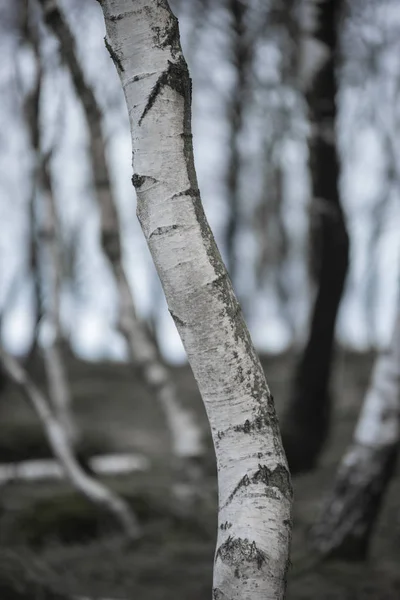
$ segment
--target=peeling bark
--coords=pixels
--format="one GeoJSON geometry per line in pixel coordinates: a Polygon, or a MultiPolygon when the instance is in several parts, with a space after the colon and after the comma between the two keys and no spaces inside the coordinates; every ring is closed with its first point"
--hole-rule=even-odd
{"type": "Polygon", "coordinates": [[[348,267],[349,241],[339,195],[339,165],[335,137],[335,127],[337,115],[336,97],[337,89],[335,70],[338,48],[337,20],[341,3],[334,0],[327,0],[321,3],[306,2],[314,5],[315,17],[310,27],[308,40],[314,43],[313,55],[321,58],[317,65],[311,66],[304,82],[306,99],[309,107],[311,131],[309,146],[312,187],[310,249],[313,275],[318,287],[312,314],[309,336],[302,356],[298,365],[289,405],[283,420],[282,435],[290,467],[293,473],[310,470],[314,467],[329,433],[331,409],[329,386],[334,345],[335,324],[348,267]]]}
{"type": "Polygon", "coordinates": [[[110,512],[120,524],[126,536],[132,540],[140,538],[140,530],[136,518],[125,501],[99,481],[89,476],[81,467],[75,458],[68,438],[61,423],[52,411],[47,400],[25,371],[14,358],[7,354],[4,350],[0,349],[0,361],[8,377],[19,386],[36,413],[44,430],[53,453],[62,466],[66,476],[70,481],[73,487],[83,494],[87,499],[101,508],[110,512]]]}
{"type": "Polygon", "coordinates": [[[319,553],[344,559],[362,560],[367,557],[372,534],[387,487],[394,473],[400,440],[400,313],[398,313],[390,350],[379,355],[375,365],[372,378],[358,422],[352,443],[341,462],[333,489],[329,495],[318,521],[311,532],[312,544],[319,553]]]}
{"type": "MultiPolygon", "coordinates": [[[[101,237],[103,249],[112,269],[117,285],[119,300],[119,327],[128,344],[131,360],[157,398],[164,412],[171,436],[173,452],[178,458],[187,458],[199,456],[204,453],[201,429],[192,413],[179,402],[177,390],[168,370],[159,356],[155,342],[147,330],[146,325],[137,317],[133,297],[122,261],[120,230],[115,199],[113,195],[106,155],[106,146],[101,127],[102,115],[92,87],[88,83],[78,60],[74,39],[68,25],[55,0],[39,0],[43,8],[46,22],[59,41],[62,59],[70,71],[76,93],[82,104],[89,128],[91,161],[96,193],[101,215],[101,237]]],[[[171,63],[166,72],[161,74],[143,109],[139,122],[143,120],[160,90],[171,82],[179,79],[175,64],[171,63]]],[[[118,53],[106,42],[110,55],[119,69],[123,69],[118,53]]],[[[161,229],[152,235],[161,235],[167,233],[161,229]]],[[[165,43],[160,37],[160,44],[165,43]]]]}
{"type": "Polygon", "coordinates": [[[105,16],[108,44],[118,56],[116,65],[124,91],[130,119],[135,173],[133,180],[138,196],[137,214],[156,266],[169,306],[185,348],[208,414],[217,458],[219,497],[219,527],[214,569],[213,597],[234,600],[254,600],[279,599],[284,597],[291,527],[291,485],[272,398],[231,284],[203,210],[194,165],[191,126],[191,82],[180,45],[178,24],[166,0],[103,0],[101,4],[105,16]]]}

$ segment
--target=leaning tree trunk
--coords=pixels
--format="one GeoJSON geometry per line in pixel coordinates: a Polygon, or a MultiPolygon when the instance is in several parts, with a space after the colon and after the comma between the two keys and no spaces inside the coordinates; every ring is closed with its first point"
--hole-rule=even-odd
{"type": "Polygon", "coordinates": [[[378,357],[370,384],[355,432],[353,442],[347,451],[340,465],[333,490],[329,496],[318,521],[311,532],[313,545],[320,554],[355,560],[361,560],[367,557],[372,532],[377,519],[382,501],[390,480],[394,472],[400,441],[400,312],[398,312],[390,349],[378,357]]]}
{"type": "Polygon", "coordinates": [[[130,117],[134,162],[133,180],[138,196],[137,214],[160,277],[170,310],[184,345],[207,410],[217,456],[219,495],[219,524],[214,570],[213,598],[231,600],[279,599],[284,597],[290,537],[292,488],[273,403],[261,365],[253,346],[238,303],[203,210],[194,167],[191,126],[191,82],[180,44],[178,23],[166,0],[103,0],[102,4],[106,25],[108,46],[121,80],[130,117]]]}
{"type": "MultiPolygon", "coordinates": [[[[32,180],[30,206],[30,217],[33,222],[36,216],[35,206],[38,196],[43,200],[42,221],[39,231],[43,259],[42,274],[38,264],[32,265],[36,270],[37,297],[39,313],[44,317],[50,334],[45,344],[43,352],[45,368],[49,387],[49,396],[56,414],[66,433],[73,449],[78,443],[78,429],[71,410],[71,398],[62,353],[63,338],[60,320],[62,261],[60,254],[60,232],[48,163],[49,156],[45,157],[42,151],[42,141],[40,121],[40,103],[42,71],[37,24],[32,22],[33,18],[28,4],[24,1],[24,31],[25,37],[32,49],[36,63],[37,74],[31,91],[27,96],[24,108],[25,118],[29,133],[33,157],[32,180]],[[48,282],[46,298],[40,286],[45,273],[48,282]]],[[[37,250],[33,223],[32,225],[31,254],[37,259],[37,250]]],[[[35,337],[38,333],[36,326],[35,337]]]]}
{"type": "Polygon", "coordinates": [[[59,41],[62,58],[70,71],[77,96],[81,100],[89,128],[90,142],[90,151],[95,187],[101,215],[102,245],[116,279],[119,296],[119,327],[127,341],[132,361],[144,378],[147,384],[154,392],[164,411],[171,435],[174,454],[178,457],[185,458],[200,456],[204,453],[201,428],[196,421],[194,415],[179,402],[177,390],[166,367],[159,356],[157,347],[143,322],[137,317],[133,298],[122,260],[120,232],[115,199],[113,195],[106,155],[106,146],[101,126],[101,112],[93,90],[86,79],[77,57],[74,39],[68,25],[55,0],[40,0],[47,23],[59,41]]]}
{"type": "Polygon", "coordinates": [[[43,427],[54,456],[58,459],[73,487],[101,509],[109,511],[120,524],[126,536],[132,540],[140,538],[140,530],[136,518],[125,501],[99,481],[89,476],[81,467],[75,458],[68,438],[62,425],[51,409],[47,400],[31,379],[27,373],[19,364],[17,360],[0,348],[0,361],[8,377],[21,388],[37,415],[43,427]]]}
{"type": "Polygon", "coordinates": [[[335,137],[335,127],[337,116],[335,67],[338,54],[337,20],[341,3],[334,0],[328,0],[314,7],[317,14],[311,33],[323,54],[323,61],[315,72],[310,64],[312,76],[306,80],[306,97],[310,111],[311,133],[309,147],[313,199],[311,203],[311,255],[317,290],[308,341],[298,365],[290,401],[283,421],[282,436],[290,467],[294,473],[313,468],[327,438],[329,430],[331,407],[329,389],[336,319],[344,285],[348,264],[349,242],[338,190],[339,170],[338,155],[335,137]]]}

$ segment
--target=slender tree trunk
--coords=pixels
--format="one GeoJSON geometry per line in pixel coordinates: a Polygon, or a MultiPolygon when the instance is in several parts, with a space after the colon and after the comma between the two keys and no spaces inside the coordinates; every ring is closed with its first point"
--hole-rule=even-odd
{"type": "Polygon", "coordinates": [[[15,359],[0,348],[0,361],[8,377],[19,386],[34,409],[43,427],[54,455],[63,467],[65,474],[73,486],[90,501],[113,514],[122,527],[124,532],[130,539],[135,540],[141,535],[136,518],[125,501],[99,481],[89,476],[81,467],[75,458],[68,438],[62,425],[51,409],[48,402],[25,371],[15,359]]]}
{"type": "Polygon", "coordinates": [[[225,235],[225,241],[227,261],[227,268],[232,281],[236,282],[237,266],[237,250],[236,246],[239,220],[240,220],[240,176],[241,170],[240,139],[248,95],[249,71],[252,55],[252,45],[246,34],[246,23],[245,23],[247,7],[245,0],[228,0],[228,7],[232,22],[231,30],[231,58],[236,74],[236,84],[229,102],[227,114],[229,122],[229,140],[227,148],[227,170],[226,179],[228,199],[228,218],[225,235]]]}
{"type": "Polygon", "coordinates": [[[48,285],[47,298],[44,304],[44,316],[49,332],[48,338],[45,342],[43,350],[44,361],[49,389],[49,396],[56,414],[66,433],[72,447],[77,448],[79,444],[79,430],[72,412],[72,400],[63,355],[63,338],[60,317],[62,278],[62,257],[60,251],[60,229],[49,170],[48,160],[41,155],[40,162],[40,176],[41,190],[44,207],[44,217],[39,233],[44,261],[43,272],[47,274],[48,285]]]}
{"type": "Polygon", "coordinates": [[[78,60],[73,36],[56,2],[52,0],[40,0],[44,13],[46,22],[60,42],[60,50],[64,62],[69,68],[77,95],[82,103],[89,129],[90,141],[90,151],[95,188],[101,214],[102,245],[116,279],[119,296],[120,329],[127,341],[132,361],[144,378],[149,387],[153,390],[164,411],[171,435],[174,454],[181,458],[200,456],[204,452],[201,429],[195,420],[195,416],[179,402],[177,390],[166,367],[159,356],[158,350],[144,323],[137,317],[134,302],[122,260],[120,232],[115,199],[113,195],[106,155],[106,146],[101,127],[101,112],[93,90],[86,80],[82,69],[78,60]]]}
{"type": "Polygon", "coordinates": [[[344,559],[361,560],[367,556],[373,529],[376,523],[382,501],[395,468],[400,440],[400,310],[397,317],[390,349],[378,357],[370,384],[354,435],[354,439],[341,462],[333,489],[328,498],[318,521],[312,531],[312,543],[320,554],[337,556],[344,559]]]}
{"type": "Polygon", "coordinates": [[[309,337],[298,366],[291,397],[283,422],[282,433],[284,445],[292,472],[306,471],[314,467],[329,433],[331,406],[329,387],[334,341],[335,324],[348,266],[349,242],[338,190],[339,168],[337,149],[335,139],[335,125],[337,116],[335,67],[338,50],[337,20],[341,3],[334,0],[327,0],[314,8],[317,13],[311,32],[323,53],[324,60],[306,83],[306,96],[310,113],[311,132],[309,148],[313,198],[311,205],[311,256],[313,263],[313,272],[317,285],[317,292],[312,315],[309,337]]]}
{"type": "Polygon", "coordinates": [[[137,214],[160,277],[171,313],[178,329],[205,404],[211,427],[217,457],[219,496],[218,537],[214,569],[213,600],[262,600],[284,598],[290,538],[292,489],[272,398],[225,268],[203,211],[194,166],[191,126],[191,82],[180,44],[178,23],[166,0],[139,0],[133,4],[127,0],[102,0],[101,5],[105,16],[108,48],[118,71],[125,94],[131,125],[134,165],[133,181],[138,197],[137,214]]]}
{"type": "MultiPolygon", "coordinates": [[[[38,234],[42,248],[43,266],[42,271],[48,278],[47,299],[41,289],[41,284],[43,280],[37,260],[38,255],[33,222],[32,227],[31,252],[35,262],[36,279],[35,284],[37,301],[40,302],[37,313],[44,316],[50,334],[43,350],[44,363],[49,387],[49,396],[56,414],[66,433],[72,447],[76,448],[78,441],[78,429],[71,410],[71,397],[62,354],[62,344],[63,340],[60,316],[62,273],[62,261],[60,253],[60,234],[48,162],[49,157],[45,157],[42,151],[42,145],[40,125],[40,101],[42,70],[37,25],[33,23],[28,4],[24,2],[25,11],[24,20],[25,38],[31,46],[36,62],[37,71],[34,85],[25,102],[25,117],[29,132],[33,157],[32,180],[32,190],[30,204],[30,218],[35,221],[35,204],[38,194],[43,199],[44,215],[38,234]]],[[[35,327],[35,339],[38,332],[35,327]]]]}
{"type": "Polygon", "coordinates": [[[32,16],[28,0],[24,0],[20,3],[22,39],[32,48],[35,59],[35,67],[37,71],[33,86],[26,97],[23,108],[32,151],[32,157],[31,178],[32,182],[29,203],[29,230],[30,234],[29,245],[29,266],[32,277],[34,302],[34,313],[35,317],[32,344],[28,360],[36,353],[40,322],[42,317],[42,306],[38,252],[36,233],[36,213],[35,209],[39,163],[38,157],[40,142],[39,113],[41,72],[41,66],[39,58],[39,37],[35,26],[32,22],[32,16]]]}
{"type": "MultiPolygon", "coordinates": [[[[34,325],[32,343],[29,354],[32,358],[37,351],[37,345],[39,334],[39,330],[42,319],[42,304],[40,280],[38,249],[37,241],[36,220],[35,204],[36,196],[36,186],[32,186],[32,190],[31,197],[29,201],[29,225],[30,231],[29,264],[29,268],[32,279],[33,291],[34,313],[34,325]]],[[[36,182],[37,176],[37,160],[35,156],[32,176],[32,180],[36,182]]]]}
{"type": "Polygon", "coordinates": [[[267,134],[264,142],[263,157],[264,170],[261,203],[255,214],[254,228],[257,234],[259,251],[256,267],[256,276],[260,290],[264,287],[266,276],[272,275],[279,303],[279,309],[282,317],[294,337],[295,325],[290,306],[290,295],[288,291],[287,272],[286,263],[289,251],[289,240],[284,221],[284,199],[283,182],[284,174],[280,163],[276,156],[280,149],[278,139],[267,139],[267,134]]]}

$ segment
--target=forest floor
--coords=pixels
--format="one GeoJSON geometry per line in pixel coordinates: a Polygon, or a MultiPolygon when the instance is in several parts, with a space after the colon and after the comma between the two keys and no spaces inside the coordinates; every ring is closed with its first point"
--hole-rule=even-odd
{"type": "MultiPolygon", "coordinates": [[[[0,487],[0,600],[46,600],[76,596],[137,600],[210,600],[216,527],[216,484],[214,458],[203,407],[189,367],[173,368],[173,374],[184,400],[196,411],[205,431],[208,451],[203,467],[204,475],[196,493],[188,499],[185,495],[187,481],[185,472],[174,467],[163,417],[158,406],[128,365],[104,363],[100,364],[84,363],[70,356],[68,364],[76,411],[85,433],[85,452],[89,454],[110,451],[129,451],[146,455],[151,463],[150,470],[117,477],[107,478],[107,482],[124,495],[136,510],[143,527],[143,540],[126,549],[117,528],[106,515],[98,513],[63,482],[9,483],[0,487]]],[[[332,433],[317,470],[310,474],[295,478],[294,532],[291,569],[289,573],[288,600],[398,600],[400,596],[400,472],[391,484],[373,539],[369,560],[365,564],[333,561],[312,565],[307,545],[307,531],[318,513],[324,495],[331,485],[337,464],[350,438],[368,380],[373,356],[338,349],[333,386],[335,403],[332,433]]],[[[33,414],[13,385],[7,385],[0,398],[0,463],[48,456],[48,451],[33,414]]],[[[268,380],[280,414],[286,400],[294,363],[292,354],[263,358],[268,380]]],[[[30,369],[37,382],[43,382],[43,372],[39,363],[33,360],[30,369]]]]}

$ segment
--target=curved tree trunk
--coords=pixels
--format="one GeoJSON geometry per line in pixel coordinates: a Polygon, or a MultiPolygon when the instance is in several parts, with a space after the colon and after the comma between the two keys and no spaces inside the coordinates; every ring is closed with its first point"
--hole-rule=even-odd
{"type": "Polygon", "coordinates": [[[133,181],[138,197],[137,213],[162,283],[169,307],[183,342],[209,417],[218,463],[219,509],[218,536],[215,558],[213,590],[213,600],[259,600],[284,598],[290,537],[292,489],[272,398],[225,268],[203,211],[194,167],[191,126],[191,82],[180,44],[178,23],[166,0],[102,0],[101,5],[105,16],[108,48],[118,71],[125,94],[131,125],[134,165],[133,181]]]}
{"type": "Polygon", "coordinates": [[[15,359],[0,348],[0,361],[9,378],[21,388],[37,415],[43,427],[54,456],[58,459],[73,487],[83,494],[87,499],[103,509],[111,512],[121,525],[125,535],[134,541],[140,537],[140,531],[136,518],[125,501],[99,481],[89,476],[81,467],[75,458],[68,438],[61,424],[50,408],[48,402],[25,371],[15,359]]]}
{"type": "Polygon", "coordinates": [[[157,347],[143,322],[136,315],[133,297],[122,261],[120,230],[115,200],[113,196],[106,156],[106,146],[101,127],[101,112],[93,90],[86,80],[76,54],[75,42],[68,25],[55,1],[51,0],[40,0],[44,13],[46,22],[60,42],[60,49],[63,60],[70,71],[77,96],[81,100],[89,128],[90,142],[90,151],[95,187],[101,215],[101,227],[102,245],[116,280],[119,297],[119,327],[127,341],[132,362],[136,366],[148,385],[154,392],[165,414],[171,435],[174,454],[178,457],[185,458],[200,456],[204,453],[201,428],[195,420],[195,416],[179,402],[177,390],[166,367],[159,356],[157,347]]]}
{"type": "Polygon", "coordinates": [[[390,349],[378,357],[370,384],[355,432],[353,442],[347,451],[340,465],[333,490],[329,496],[318,521],[311,532],[313,545],[320,554],[337,556],[346,559],[361,560],[367,557],[372,532],[377,519],[382,501],[395,467],[400,441],[400,312],[398,312],[390,349]]]}
{"type": "Polygon", "coordinates": [[[311,31],[315,44],[310,50],[322,59],[318,66],[308,65],[311,73],[305,74],[306,97],[309,107],[311,130],[309,148],[313,198],[311,204],[311,247],[312,271],[318,288],[313,310],[309,337],[298,366],[289,405],[283,420],[282,436],[290,467],[293,473],[309,470],[314,467],[329,433],[331,406],[329,389],[336,319],[341,298],[348,266],[349,242],[338,190],[339,176],[338,154],[335,138],[335,127],[337,116],[335,67],[338,50],[337,20],[341,3],[334,0],[327,0],[314,6],[316,13],[311,31]]]}

